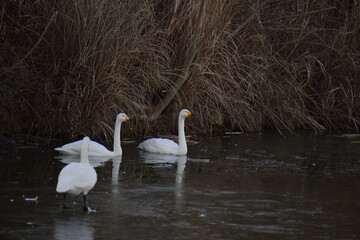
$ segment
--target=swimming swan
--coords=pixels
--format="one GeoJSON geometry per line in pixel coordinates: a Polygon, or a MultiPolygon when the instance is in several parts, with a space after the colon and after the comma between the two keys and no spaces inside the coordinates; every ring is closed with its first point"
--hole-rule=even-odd
{"type": "Polygon", "coordinates": [[[155,153],[167,154],[180,155],[186,155],[187,153],[187,146],[185,137],[184,126],[185,118],[191,116],[191,112],[186,109],[184,109],[180,111],[178,121],[178,140],[179,144],[178,144],[171,140],[162,138],[152,138],[145,141],[141,143],[138,147],[142,150],[155,153]]]}
{"type": "Polygon", "coordinates": [[[63,168],[60,173],[58,177],[58,181],[56,189],[57,192],[64,194],[64,202],[62,206],[64,209],[68,208],[65,203],[66,203],[66,194],[69,194],[75,196],[79,195],[81,192],[83,195],[84,206],[83,209],[85,211],[96,211],[96,209],[92,209],[88,206],[87,199],[87,195],[90,190],[94,187],[97,181],[97,174],[95,170],[89,163],[88,154],[88,150],[90,141],[90,137],[84,137],[82,141],[81,147],[81,151],[80,162],[74,162],[70,163],[63,168]]]}
{"type": "MultiPolygon", "coordinates": [[[[126,121],[130,119],[125,113],[119,113],[116,118],[115,128],[114,133],[114,151],[109,151],[106,147],[99,143],[94,141],[90,141],[88,156],[121,156],[122,154],[121,142],[120,135],[121,126],[122,122],[126,121]]],[[[79,140],[74,142],[66,144],[61,147],[55,148],[56,151],[58,151],[63,154],[78,155],[80,154],[81,150],[81,146],[82,140],[79,140]]]]}

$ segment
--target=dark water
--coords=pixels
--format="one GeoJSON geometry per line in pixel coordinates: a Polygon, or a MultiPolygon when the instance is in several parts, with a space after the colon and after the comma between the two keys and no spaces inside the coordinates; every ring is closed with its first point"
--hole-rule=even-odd
{"type": "MultiPolygon", "coordinates": [[[[347,139],[330,136],[317,136],[304,134],[296,136],[281,136],[274,134],[249,134],[251,135],[228,136],[200,140],[199,144],[189,146],[189,152],[187,157],[168,158],[143,154],[136,150],[136,143],[123,145],[124,153],[123,157],[108,161],[100,165],[101,158],[96,160],[98,181],[95,187],[88,195],[90,206],[100,209],[94,213],[82,213],[82,197],[76,198],[72,210],[63,210],[59,207],[62,197],[55,192],[57,177],[64,164],[55,158],[56,154],[50,149],[2,149],[0,157],[0,239],[360,239],[360,144],[347,139]],[[38,196],[38,201],[24,200],[38,196]]],[[[62,159],[66,162],[72,159],[62,159]]]]}

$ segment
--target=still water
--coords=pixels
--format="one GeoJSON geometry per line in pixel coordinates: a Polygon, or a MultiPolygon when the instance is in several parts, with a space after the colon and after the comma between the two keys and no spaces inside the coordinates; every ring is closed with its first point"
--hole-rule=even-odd
{"type": "Polygon", "coordinates": [[[71,209],[63,211],[60,207],[62,197],[55,192],[58,174],[66,162],[77,160],[69,158],[61,158],[50,148],[7,148],[3,146],[0,152],[0,239],[204,239],[360,239],[360,144],[352,139],[327,135],[317,136],[310,134],[302,134],[294,136],[284,136],[269,134],[256,134],[228,135],[221,137],[202,139],[195,139],[199,144],[189,145],[189,154],[185,157],[166,156],[142,153],[136,149],[137,142],[123,144],[123,158],[91,160],[98,173],[98,182],[88,196],[90,206],[98,208],[96,213],[83,213],[82,208],[82,197],[75,198],[71,209]]]}

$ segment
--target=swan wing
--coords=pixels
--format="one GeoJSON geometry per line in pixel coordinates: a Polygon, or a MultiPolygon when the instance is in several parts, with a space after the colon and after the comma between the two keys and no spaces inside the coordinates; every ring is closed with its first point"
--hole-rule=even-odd
{"type": "Polygon", "coordinates": [[[149,152],[167,154],[177,154],[178,152],[178,144],[171,140],[162,138],[152,138],[147,140],[146,140],[139,145],[138,148],[140,148],[142,150],[149,152]]]}
{"type": "MultiPolygon", "coordinates": [[[[107,156],[112,155],[112,152],[108,150],[105,146],[95,141],[90,140],[88,155],[91,156],[107,156]]],[[[63,154],[78,155],[80,155],[81,149],[82,140],[79,140],[74,142],[66,144],[61,147],[55,148],[56,151],[58,151],[63,154]]]]}
{"type": "Polygon", "coordinates": [[[55,150],[60,152],[64,154],[80,154],[82,140],[79,140],[77,141],[63,145],[63,146],[55,148],[55,150]]]}
{"type": "Polygon", "coordinates": [[[72,180],[76,179],[76,176],[79,163],[70,163],[62,169],[58,177],[58,181],[56,189],[57,192],[60,193],[68,192],[69,190],[73,188],[74,184],[74,181],[72,180]]]}

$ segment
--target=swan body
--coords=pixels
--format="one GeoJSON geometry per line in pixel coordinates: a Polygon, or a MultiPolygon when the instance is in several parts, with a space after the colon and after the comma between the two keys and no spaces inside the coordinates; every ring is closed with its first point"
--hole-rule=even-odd
{"type": "MultiPolygon", "coordinates": [[[[108,150],[106,147],[99,143],[95,141],[90,141],[89,147],[88,156],[121,156],[122,154],[120,135],[121,126],[122,122],[126,121],[130,119],[125,113],[119,113],[117,116],[115,125],[114,136],[114,147],[113,151],[108,150]]],[[[81,145],[83,140],[79,140],[74,142],[66,144],[60,147],[55,148],[56,151],[58,151],[63,154],[75,155],[79,155],[81,151],[81,145]]]]}
{"type": "MultiPolygon", "coordinates": [[[[89,144],[89,150],[88,155],[91,156],[110,156],[114,153],[106,148],[106,147],[99,143],[91,140],[89,144]]],[[[81,145],[83,140],[79,140],[74,142],[66,144],[61,147],[55,148],[56,151],[58,151],[63,154],[74,155],[79,155],[80,153],[81,145]]]]}
{"type": "Polygon", "coordinates": [[[187,147],[184,128],[185,120],[187,117],[191,116],[191,112],[190,111],[186,109],[182,109],[179,114],[178,123],[178,144],[171,140],[162,138],[153,138],[146,140],[139,145],[138,148],[145,151],[149,152],[165,154],[180,155],[186,155],[187,153],[187,147]]]}
{"type": "Polygon", "coordinates": [[[95,170],[89,163],[88,154],[88,150],[90,141],[90,137],[85,137],[82,141],[81,147],[81,151],[80,162],[74,162],[70,163],[63,168],[60,173],[58,177],[58,181],[56,189],[57,192],[64,194],[64,201],[63,208],[67,208],[65,204],[66,194],[76,196],[82,193],[84,198],[84,210],[91,210],[87,205],[86,196],[90,190],[94,187],[97,181],[97,174],[95,170]]]}
{"type": "Polygon", "coordinates": [[[66,193],[75,196],[79,195],[81,193],[85,195],[95,186],[97,179],[97,175],[93,167],[89,164],[76,162],[72,162],[63,168],[59,175],[58,184],[56,190],[59,193],[66,193]]]}

